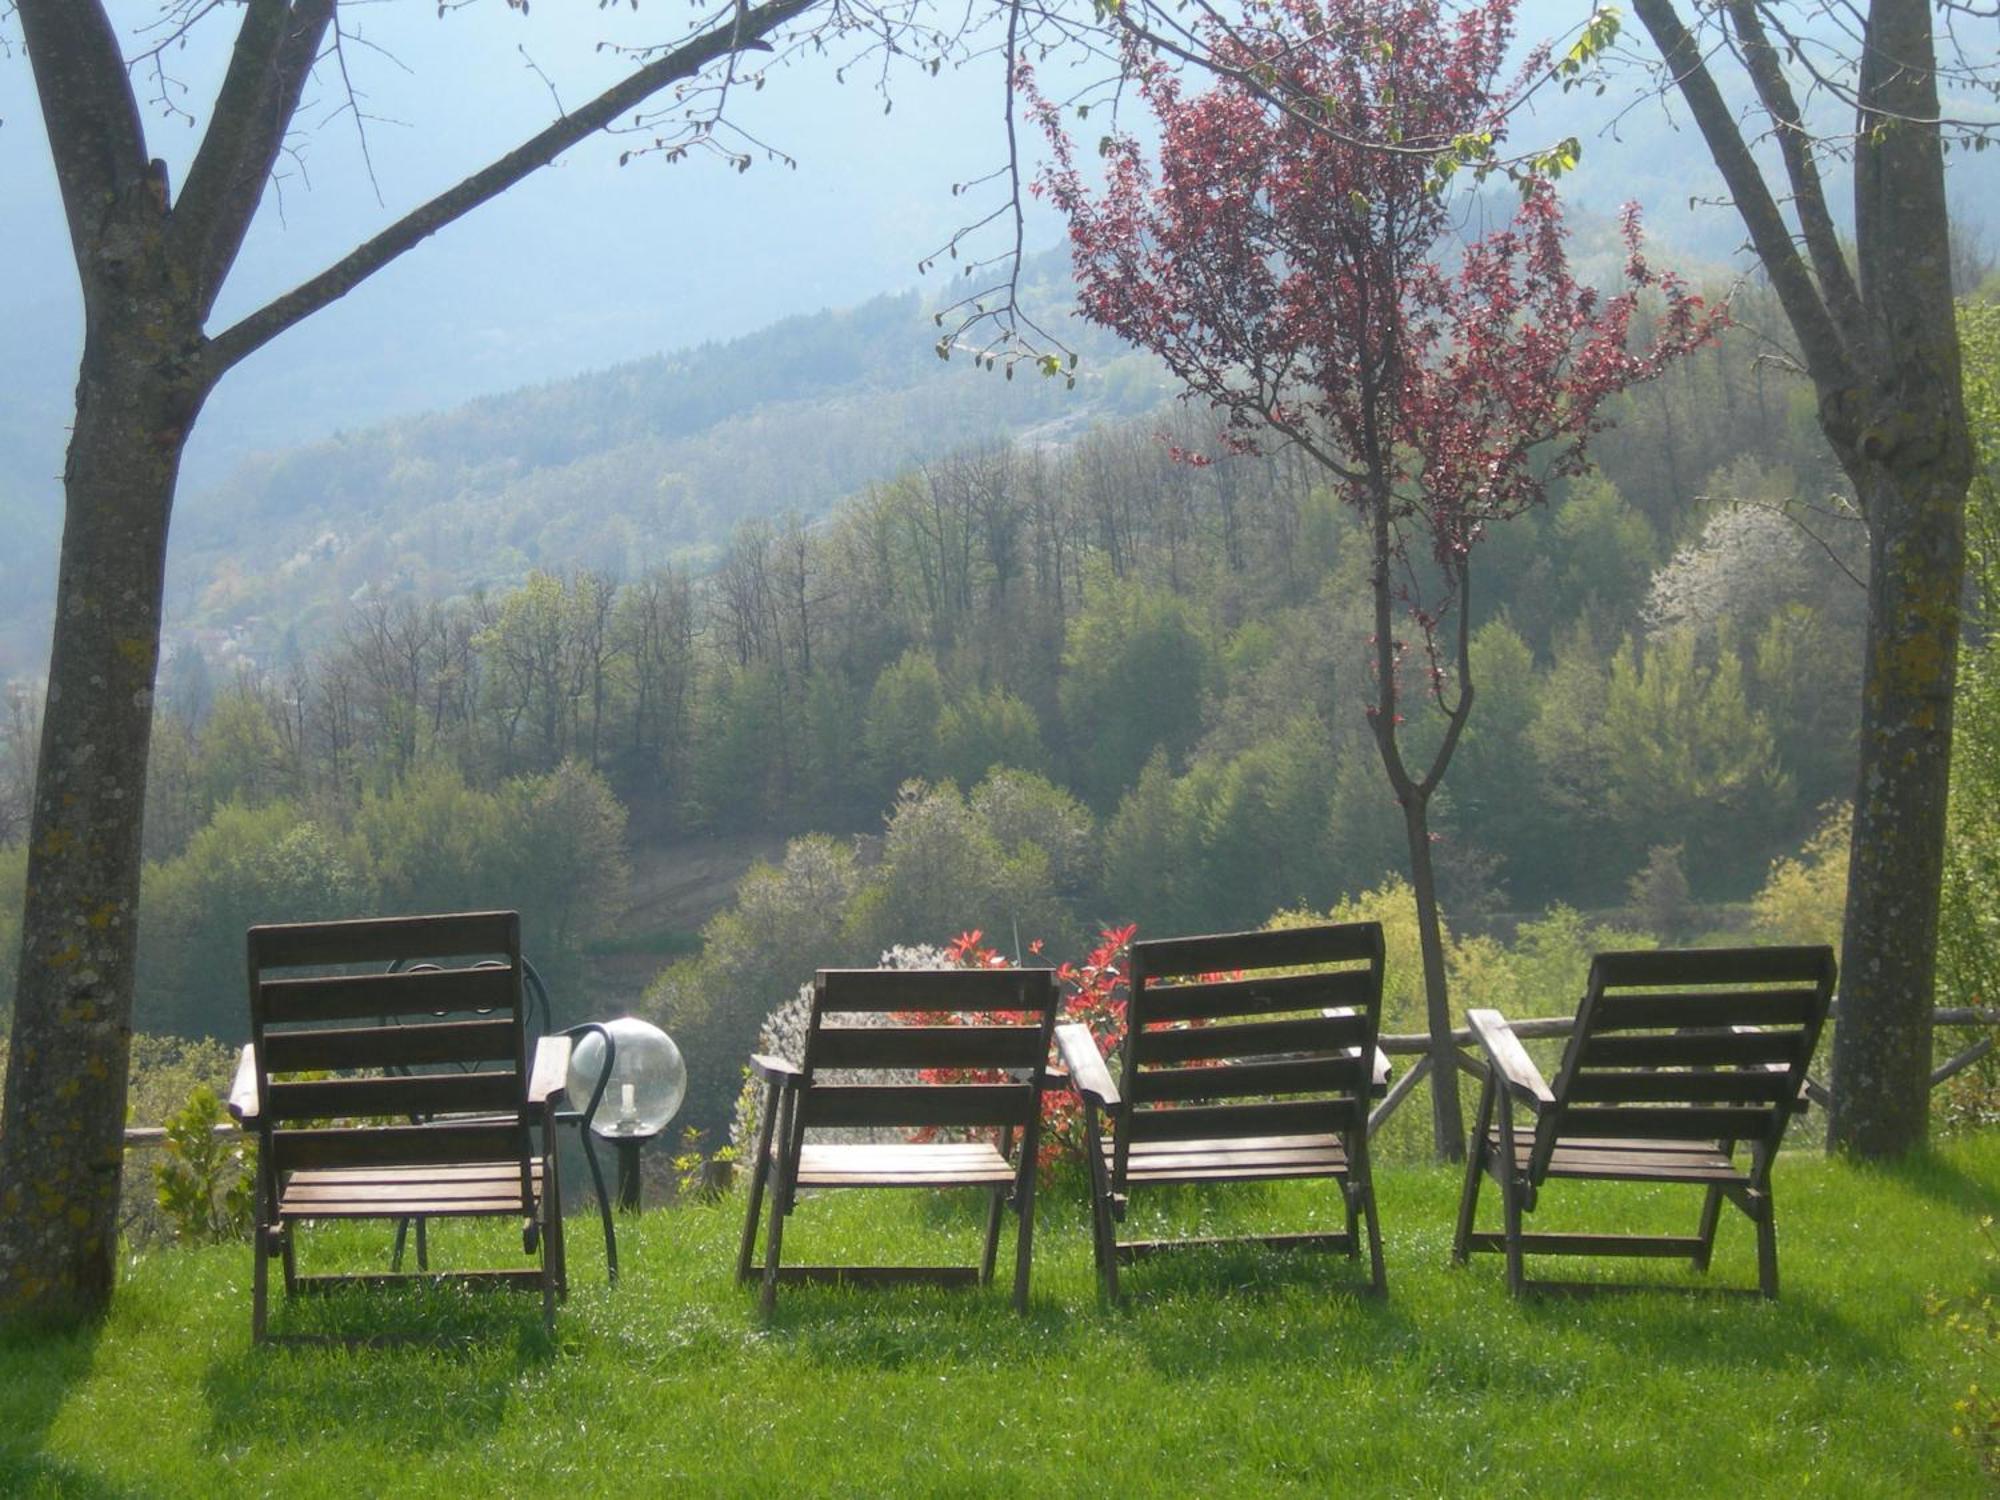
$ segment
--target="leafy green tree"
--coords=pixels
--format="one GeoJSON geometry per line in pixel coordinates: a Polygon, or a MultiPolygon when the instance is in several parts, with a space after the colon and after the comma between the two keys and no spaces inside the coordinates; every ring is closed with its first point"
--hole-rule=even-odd
{"type": "Polygon", "coordinates": [[[1587,625],[1579,621],[1557,639],[1552,666],[1543,680],[1527,741],[1533,752],[1541,803],[1549,815],[1529,831],[1529,841],[1513,845],[1515,867],[1546,871],[1557,890],[1577,891],[1585,871],[1605,869],[1611,820],[1609,751],[1605,733],[1610,673],[1608,660],[1587,625]]]}
{"type": "Polygon", "coordinates": [[[928,654],[912,649],[879,675],[870,693],[863,724],[864,759],[872,781],[886,798],[906,779],[935,775],[939,765],[941,721],[945,705],[944,685],[936,664],[928,654]]]}
{"type": "Polygon", "coordinates": [[[1035,773],[1046,773],[1050,766],[1035,713],[1023,700],[997,686],[982,692],[968,692],[947,704],[938,718],[936,760],[938,772],[965,785],[973,785],[997,767],[1011,767],[1035,773]]]}
{"type": "Polygon", "coordinates": [[[1619,631],[1636,624],[1636,604],[1642,599],[1660,548],[1653,525],[1605,478],[1594,475],[1577,480],[1552,516],[1550,526],[1557,585],[1555,607],[1558,618],[1573,618],[1590,609],[1594,619],[1619,631]]]}
{"type": "Polygon", "coordinates": [[[739,669],[719,669],[710,675],[698,714],[698,728],[693,740],[686,810],[690,822],[713,827],[761,827],[782,801],[787,749],[782,681],[776,668],[765,663],[739,669]]]}
{"type": "Polygon", "coordinates": [[[238,1035],[242,1026],[243,933],[255,923],[324,920],[366,913],[373,902],[360,851],[347,839],[282,800],[255,807],[233,801],[222,805],[209,825],[193,837],[181,857],[149,870],[144,893],[144,939],[140,951],[141,1001],[137,1018],[145,1029],[189,1036],[238,1035]]]}
{"type": "Polygon", "coordinates": [[[1539,684],[1531,648],[1508,620],[1491,621],[1475,632],[1469,646],[1474,678],[1480,685],[1480,714],[1469,722],[1457,752],[1453,788],[1453,824],[1458,835],[1483,847],[1516,856],[1506,864],[1510,879],[1529,886],[1547,877],[1521,854],[1550,815],[1540,800],[1531,735],[1538,712],[1539,684]]]}
{"type": "Polygon", "coordinates": [[[508,849],[513,830],[505,799],[471,787],[458,768],[446,761],[422,762],[390,790],[366,794],[353,819],[384,914],[503,908],[509,905],[508,876],[516,861],[508,849]]]}
{"type": "Polygon", "coordinates": [[[510,905],[523,913],[523,941],[566,959],[573,957],[589,940],[613,929],[624,912],[628,875],[625,840],[626,813],[600,774],[571,759],[546,775],[522,779],[502,789],[501,797],[508,823],[510,905]]]}
{"type": "Polygon", "coordinates": [[[1336,893],[1336,872],[1328,834],[1334,766],[1324,731],[1315,719],[1299,715],[1277,737],[1261,742],[1226,764],[1203,803],[1201,829],[1202,909],[1214,912],[1218,925],[1253,927],[1279,908],[1325,906],[1336,893]]]}
{"type": "Polygon", "coordinates": [[[1768,722],[1749,706],[1740,659],[1726,644],[1717,648],[1712,665],[1698,660],[1693,634],[1683,631],[1643,648],[1628,641],[1613,657],[1605,701],[1603,737],[1610,809],[1626,837],[1642,847],[1684,836],[1692,864],[1705,885],[1713,887],[1718,871],[1741,877],[1744,857],[1773,826],[1789,791],[1768,722]]]}
{"type": "Polygon", "coordinates": [[[1823,943],[1839,946],[1847,880],[1852,813],[1850,804],[1836,804],[1796,855],[1774,859],[1765,882],[1753,899],[1753,922],[1759,933],[1777,942],[1798,944],[1823,943]]]}
{"type": "Polygon", "coordinates": [[[199,730],[195,750],[195,778],[209,807],[233,800],[255,807],[280,794],[279,775],[283,754],[275,730],[261,700],[249,683],[241,680],[217,696],[209,717],[199,730]]]}
{"type": "Polygon", "coordinates": [[[1050,876],[1048,855],[1034,844],[1019,845],[1011,854],[953,785],[906,782],[887,816],[880,864],[868,887],[849,910],[849,932],[862,948],[874,954],[895,945],[935,941],[938,936],[978,928],[991,936],[996,947],[1011,949],[1016,932],[1024,943],[1040,936],[1063,933],[1067,925],[1050,876]]]}
{"type": "Polygon", "coordinates": [[[1060,692],[1066,738],[1081,787],[1096,807],[1111,807],[1158,749],[1176,758],[1190,748],[1200,730],[1200,707],[1212,665],[1211,630],[1193,602],[1136,579],[1102,580],[1069,626],[1060,692]]]}
{"type": "Polygon", "coordinates": [[[1196,930],[1199,894],[1192,876],[1198,867],[1199,827],[1189,810],[1163,750],[1155,751],[1105,827],[1103,886],[1109,909],[1139,923],[1142,932],[1173,934],[1196,930]]]}
{"type": "Polygon", "coordinates": [[[1088,808],[1066,790],[1032,772],[1011,767],[999,767],[975,786],[969,804],[1010,857],[1029,846],[1038,847],[1046,858],[1053,888],[1065,900],[1075,901],[1096,890],[1102,864],[1096,821],[1088,808]]]}

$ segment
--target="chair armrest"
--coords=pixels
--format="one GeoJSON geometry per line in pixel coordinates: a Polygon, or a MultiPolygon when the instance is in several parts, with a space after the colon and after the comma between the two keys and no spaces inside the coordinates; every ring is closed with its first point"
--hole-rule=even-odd
{"type": "Polygon", "coordinates": [[[567,1075],[572,1047],[572,1040],[568,1035],[556,1034],[542,1037],[537,1042],[531,1071],[528,1098],[530,1104],[547,1104],[559,1107],[565,1102],[567,1075]]]}
{"type": "Polygon", "coordinates": [[[228,1111],[241,1123],[247,1123],[256,1119],[261,1111],[260,1085],[253,1044],[246,1043],[242,1048],[227,1104],[228,1111]]]}
{"type": "Polygon", "coordinates": [[[1079,1021],[1059,1024],[1054,1031],[1057,1050],[1070,1074],[1072,1084],[1078,1093],[1093,1099],[1104,1109],[1117,1109],[1120,1104],[1120,1097],[1096,1043],[1087,1026],[1079,1021]]]}
{"type": "Polygon", "coordinates": [[[1514,1094],[1538,1113],[1554,1104],[1554,1097],[1538,1069],[1505,1019],[1495,1010],[1475,1009],[1466,1012],[1470,1030],[1485,1052],[1492,1066],[1514,1094]]]}
{"type": "Polygon", "coordinates": [[[802,1068],[786,1060],[765,1054],[751,1054],[749,1061],[750,1068],[767,1082],[774,1085],[788,1086],[797,1084],[803,1077],[802,1068]]]}

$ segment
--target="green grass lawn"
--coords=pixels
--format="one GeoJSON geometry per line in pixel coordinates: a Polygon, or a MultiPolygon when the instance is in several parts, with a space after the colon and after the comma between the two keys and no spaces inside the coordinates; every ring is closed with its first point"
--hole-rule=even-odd
{"type": "MultiPolygon", "coordinates": [[[[2000,1374],[1928,1307],[2000,1290],[2000,1267],[1978,1221],[2000,1208],[2000,1136],[1987,1133],[1890,1172],[1792,1155],[1775,1174],[1785,1295],[1779,1303],[1672,1292],[1509,1301],[1497,1256],[1447,1266],[1457,1175],[1409,1168],[1380,1174],[1391,1292],[1382,1303],[1346,1294],[1356,1269],[1338,1257],[1198,1251],[1131,1267],[1125,1307],[1098,1306],[1080,1191],[1061,1186],[1042,1195],[1031,1315],[1014,1317],[1004,1292],[787,1290],[769,1327],[730,1277],[743,1200],[658,1212],[624,1225],[624,1283],[607,1290],[593,1220],[571,1220],[572,1295],[548,1340],[533,1297],[346,1298],[277,1309],[274,1330],[422,1328],[454,1336],[438,1345],[382,1348],[250,1347],[247,1248],[160,1251],[130,1263],[111,1319],[91,1335],[0,1343],[0,1495],[701,1494],[1457,1494],[1950,1496],[1993,1494],[1975,1455],[1951,1435],[1955,1399],[2000,1374]]],[[[977,1203],[925,1195],[848,1193],[803,1201],[787,1232],[788,1259],[972,1260],[978,1235],[977,1203]]],[[[1186,1232],[1310,1228],[1336,1218],[1326,1190],[1291,1184],[1139,1199],[1134,1218],[1186,1232]]],[[[1536,1227],[1691,1228],[1698,1190],[1555,1186],[1536,1227]]],[[[301,1268],[382,1263],[387,1233],[373,1225],[307,1237],[301,1268]]],[[[450,1224],[437,1231],[437,1262],[505,1264],[509,1235],[450,1224]]],[[[1728,1210],[1711,1279],[1735,1287],[1755,1283],[1751,1226],[1728,1210]]],[[[1686,1285],[1682,1269],[1628,1261],[1605,1272],[1686,1285]]]]}

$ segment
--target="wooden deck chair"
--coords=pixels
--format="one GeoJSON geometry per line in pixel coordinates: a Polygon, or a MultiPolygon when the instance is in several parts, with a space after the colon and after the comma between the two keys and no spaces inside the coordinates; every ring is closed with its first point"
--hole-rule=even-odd
{"type": "Polygon", "coordinates": [[[266,1337],[270,1259],[279,1257],[288,1296],[340,1285],[446,1280],[540,1289],[547,1323],[566,1285],[554,1132],[567,1068],[568,1038],[544,1037],[527,1069],[518,916],[510,911],[251,927],[247,940],[252,1039],[243,1052],[229,1106],[259,1144],[253,1256],[253,1337],[266,1337]],[[503,1216],[520,1219],[525,1252],[540,1255],[538,1267],[427,1276],[303,1276],[296,1269],[299,1226],[322,1219],[503,1216]],[[422,960],[402,972],[381,972],[384,961],[422,960]]]}
{"type": "Polygon", "coordinates": [[[818,973],[801,1063],[763,1056],[750,1059],[767,1088],[737,1268],[739,1282],[751,1281],[761,1203],[770,1197],[760,1305],[769,1314],[780,1282],[828,1281],[990,1284],[1005,1206],[1018,1215],[1013,1301],[1017,1311],[1027,1311],[1041,1096],[1049,1085],[1049,1050],[1058,996],[1052,970],[831,970],[818,973]],[[858,1187],[981,1188],[990,1195],[983,1255],[978,1267],[783,1265],[782,1230],[800,1191],[858,1187]],[[993,1132],[976,1138],[858,1144],[811,1138],[830,1130],[885,1129],[993,1132]],[[955,1024],[851,1024],[864,1013],[914,1013],[955,1024]],[[968,1081],[913,1082],[914,1070],[950,1070],[968,1081]]]}
{"type": "Polygon", "coordinates": [[[1787,1124],[1805,1105],[1806,1070],[1827,1015],[1837,972],[1831,948],[1814,946],[1601,953],[1592,960],[1588,985],[1553,1085],[1547,1084],[1504,1017],[1492,1010],[1470,1010],[1469,1027],[1486,1054],[1486,1078],[1471,1140],[1454,1244],[1455,1263],[1474,1251],[1504,1252],[1510,1292],[1525,1289],[1524,1254],[1687,1257],[1699,1272],[1708,1268],[1721,1204],[1726,1198],[1756,1225],[1760,1292],[1775,1298],[1779,1285],[1770,1172],[1787,1124]],[[1698,1229],[1693,1236],[1523,1233],[1522,1221],[1551,1179],[1684,1183],[1705,1189],[1698,1229]],[[1481,1181],[1490,1174],[1500,1185],[1505,1229],[1497,1233],[1473,1230],[1481,1181]],[[1532,1124],[1516,1129],[1515,1106],[1525,1109],[1532,1124]]]}
{"type": "Polygon", "coordinates": [[[1119,1298],[1118,1265],[1172,1246],[1216,1241],[1120,1241],[1115,1237],[1132,1189],[1142,1185],[1312,1178],[1332,1179],[1343,1196],[1345,1232],[1250,1237],[1250,1242],[1342,1251],[1358,1258],[1364,1220],[1373,1292],[1384,1293],[1386,1282],[1367,1143],[1368,1101],[1387,1084],[1388,1062],[1377,1048],[1384,956],[1381,926],[1368,922],[1132,943],[1130,950],[1130,993],[1122,1055],[1122,1085],[1116,1086],[1087,1026],[1073,1022],[1057,1028],[1058,1050],[1084,1103],[1097,1267],[1106,1298],[1119,1298]]]}

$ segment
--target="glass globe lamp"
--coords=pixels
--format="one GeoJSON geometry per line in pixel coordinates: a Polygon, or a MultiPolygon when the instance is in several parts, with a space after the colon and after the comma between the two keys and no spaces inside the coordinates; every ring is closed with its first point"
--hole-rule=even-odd
{"type": "Polygon", "coordinates": [[[609,1062],[610,1073],[589,1128],[601,1138],[612,1140],[642,1140],[658,1134],[677,1112],[685,1096],[687,1077],[685,1065],[676,1045],[664,1031],[644,1021],[627,1017],[603,1023],[611,1044],[593,1027],[577,1039],[572,1051],[567,1082],[571,1108],[585,1110],[609,1062]]]}

